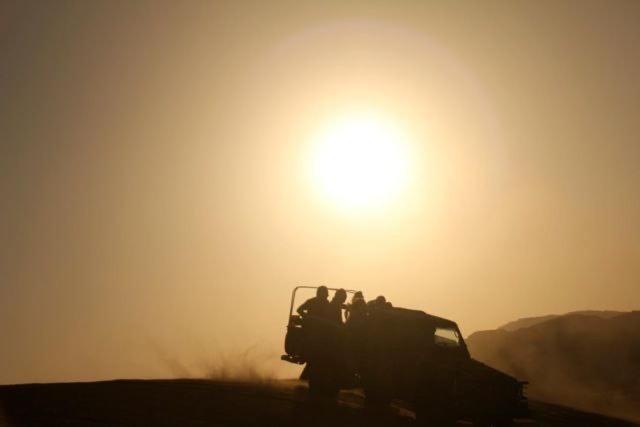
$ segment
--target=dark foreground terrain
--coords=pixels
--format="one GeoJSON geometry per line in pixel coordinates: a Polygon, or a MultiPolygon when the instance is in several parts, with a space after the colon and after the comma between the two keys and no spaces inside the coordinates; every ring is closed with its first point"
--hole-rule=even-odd
{"type": "MultiPolygon", "coordinates": [[[[415,426],[413,413],[396,406],[382,413],[364,409],[362,396],[356,392],[342,392],[338,403],[308,401],[306,385],[295,381],[277,381],[261,384],[199,380],[119,380],[89,383],[32,384],[24,385],[0,386],[0,425],[14,426],[73,425],[156,425],[261,426],[279,425],[286,426],[415,426]]],[[[631,426],[635,424],[547,404],[531,402],[532,419],[517,421],[516,425],[541,426],[631,426]]]]}

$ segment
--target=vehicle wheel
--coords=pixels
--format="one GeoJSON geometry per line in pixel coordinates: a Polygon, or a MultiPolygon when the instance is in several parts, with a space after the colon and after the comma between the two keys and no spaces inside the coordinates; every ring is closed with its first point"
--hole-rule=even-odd
{"type": "Polygon", "coordinates": [[[440,419],[434,419],[429,425],[428,423],[429,426],[438,427],[456,427],[457,425],[457,421],[453,419],[447,418],[442,418],[440,419]]]}
{"type": "Polygon", "coordinates": [[[457,417],[445,412],[444,412],[432,406],[430,407],[423,407],[416,410],[416,418],[418,425],[427,427],[453,427],[457,425],[457,417]]]}
{"type": "Polygon", "coordinates": [[[323,369],[322,363],[321,365],[315,364],[309,364],[308,374],[309,394],[314,397],[318,397],[335,398],[339,391],[339,387],[330,369],[323,369]]]}
{"type": "Polygon", "coordinates": [[[392,399],[386,394],[379,391],[374,390],[370,389],[365,389],[365,405],[371,408],[378,407],[384,407],[390,404],[392,399]]]}
{"type": "Polygon", "coordinates": [[[491,427],[491,425],[492,425],[490,420],[484,417],[478,417],[473,420],[473,426],[476,427],[491,427]]]}
{"type": "Polygon", "coordinates": [[[494,417],[492,418],[478,418],[474,419],[473,424],[476,427],[510,427],[514,424],[510,417],[494,417]]]}
{"type": "Polygon", "coordinates": [[[455,427],[457,424],[457,420],[451,417],[437,416],[429,416],[426,414],[422,415],[416,414],[416,420],[418,425],[428,427],[455,427]]]}
{"type": "Polygon", "coordinates": [[[513,425],[513,421],[511,417],[497,417],[493,419],[492,425],[495,427],[510,427],[513,425]]]}

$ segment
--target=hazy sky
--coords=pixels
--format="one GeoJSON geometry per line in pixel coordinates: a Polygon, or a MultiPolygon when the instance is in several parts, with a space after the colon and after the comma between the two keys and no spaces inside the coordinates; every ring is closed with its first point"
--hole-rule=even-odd
{"type": "Polygon", "coordinates": [[[362,289],[368,298],[384,293],[395,305],[420,309],[458,321],[464,335],[526,316],[586,309],[637,310],[640,290],[640,1],[420,2],[86,2],[3,2],[0,6],[0,178],[0,383],[170,375],[171,361],[190,367],[253,346],[277,359],[282,343],[291,287],[302,283],[362,289]],[[413,177],[403,196],[379,210],[345,212],[318,193],[307,173],[310,140],[344,112],[375,111],[405,128],[411,140],[413,177]]]}

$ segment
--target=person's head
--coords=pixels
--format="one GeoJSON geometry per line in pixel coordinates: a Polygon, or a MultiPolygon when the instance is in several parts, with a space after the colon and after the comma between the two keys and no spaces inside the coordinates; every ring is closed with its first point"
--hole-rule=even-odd
{"type": "Polygon", "coordinates": [[[362,292],[360,290],[353,295],[351,303],[353,304],[351,305],[360,305],[365,304],[365,300],[362,292]]]}
{"type": "Polygon", "coordinates": [[[347,294],[345,290],[343,289],[338,289],[335,293],[333,297],[332,302],[335,302],[341,304],[345,302],[347,298],[347,294]]]}
{"type": "Polygon", "coordinates": [[[375,301],[377,302],[375,303],[381,306],[386,304],[386,298],[383,296],[381,295],[377,297],[375,301]]]}
{"type": "Polygon", "coordinates": [[[316,295],[316,296],[322,299],[327,299],[329,294],[328,289],[326,286],[320,286],[317,288],[316,295]]]}

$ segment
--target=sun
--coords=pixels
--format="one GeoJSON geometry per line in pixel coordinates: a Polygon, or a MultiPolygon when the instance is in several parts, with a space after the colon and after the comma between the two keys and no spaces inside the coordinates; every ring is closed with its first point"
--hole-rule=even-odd
{"type": "Polygon", "coordinates": [[[370,114],[357,114],[343,117],[335,120],[318,133],[314,141],[311,159],[311,173],[313,183],[324,196],[341,208],[353,210],[380,208],[386,206],[401,193],[407,182],[409,165],[408,142],[405,133],[390,119],[370,114]]]}

